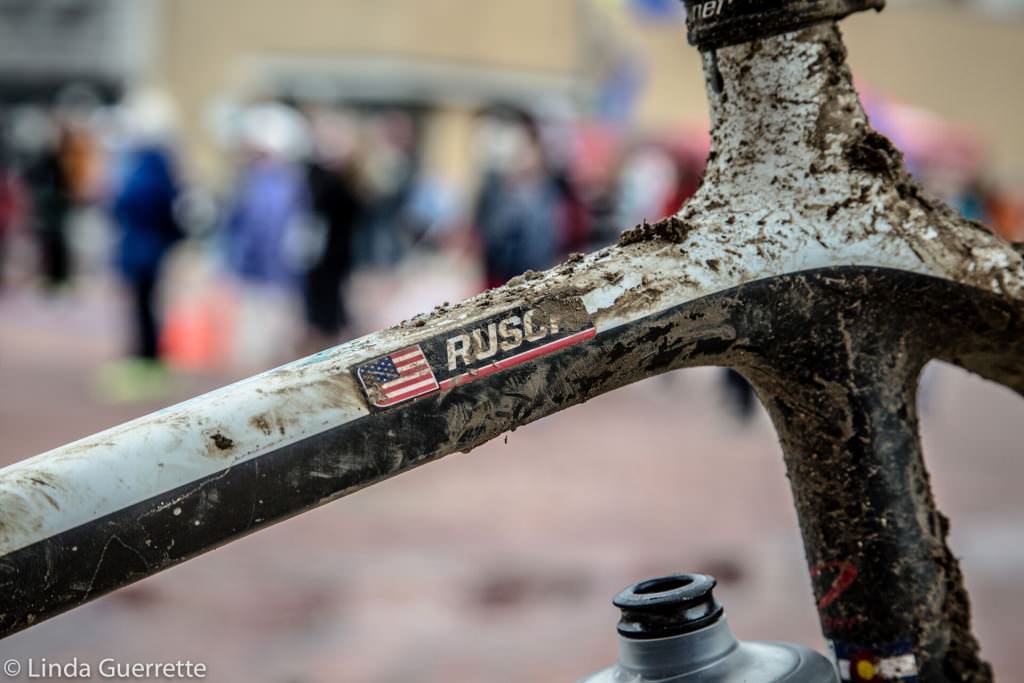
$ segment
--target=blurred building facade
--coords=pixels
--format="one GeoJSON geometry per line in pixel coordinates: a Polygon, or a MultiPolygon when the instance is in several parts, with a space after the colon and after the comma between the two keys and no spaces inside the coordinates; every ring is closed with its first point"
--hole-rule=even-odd
{"type": "Polygon", "coordinates": [[[0,0],[0,105],[20,104],[31,102],[50,105],[61,88],[72,83],[91,87],[98,96],[109,99],[118,96],[125,84],[147,77],[155,65],[154,40],[157,36],[159,0],[0,0]]]}
{"type": "MultiPolygon", "coordinates": [[[[592,111],[619,66],[634,64],[644,85],[629,113],[636,126],[651,128],[704,117],[704,99],[697,54],[685,44],[679,18],[640,17],[622,0],[525,0],[514,3],[483,3],[471,0],[293,0],[287,3],[257,0],[1,0],[0,9],[0,71],[7,83],[33,83],[44,92],[62,79],[84,76],[114,90],[127,82],[148,81],[167,86],[183,107],[183,131],[193,164],[201,177],[217,178],[225,172],[211,132],[218,105],[254,97],[294,97],[340,102],[421,104],[427,109],[427,165],[459,184],[468,182],[473,111],[496,100],[556,111],[592,111]]],[[[1024,46],[1016,19],[1006,26],[958,7],[895,3],[881,20],[866,16],[847,22],[854,65],[866,80],[989,132],[1000,140],[997,163],[1001,170],[1024,175],[1009,159],[1024,159],[1024,132],[1013,123],[1013,113],[1024,110],[1024,92],[1000,88],[999,97],[1009,99],[995,108],[979,104],[994,96],[976,72],[984,69],[996,83],[1024,60],[1024,46]],[[925,68],[911,53],[927,54],[925,68]]]]}
{"type": "MultiPolygon", "coordinates": [[[[218,173],[216,155],[212,153],[209,126],[212,107],[225,98],[285,95],[338,101],[419,103],[428,107],[426,165],[459,185],[468,182],[473,110],[492,101],[518,102],[543,110],[592,112],[623,69],[636,68],[635,79],[644,81],[628,114],[636,126],[649,129],[705,119],[705,103],[698,54],[686,44],[680,16],[652,16],[642,10],[653,4],[617,0],[523,0],[513,3],[487,3],[476,0],[292,0],[284,4],[270,0],[171,0],[162,7],[162,50],[153,76],[165,81],[184,106],[186,135],[203,173],[218,173]]],[[[881,17],[865,15],[850,19],[844,26],[855,71],[866,83],[981,130],[997,141],[993,162],[996,172],[1024,182],[1024,129],[1016,124],[1024,108],[1024,90],[1010,87],[1024,58],[1021,15],[1000,18],[969,8],[967,3],[893,1],[881,17]]]]}
{"type": "MultiPolygon", "coordinates": [[[[494,102],[518,104],[550,115],[600,115],[643,131],[705,120],[705,102],[698,54],[686,44],[677,0],[521,0],[512,4],[469,0],[216,0],[0,0],[0,101],[50,98],[62,84],[76,79],[92,84],[107,97],[114,97],[128,85],[143,83],[165,86],[181,105],[186,157],[200,180],[224,182],[229,165],[217,148],[217,120],[233,103],[273,97],[357,106],[403,105],[417,109],[424,134],[424,163],[429,172],[462,187],[472,183],[472,141],[475,111],[494,102]]],[[[1024,128],[1016,124],[1024,108],[1024,90],[1014,87],[1018,66],[1024,63],[1024,17],[1018,0],[975,2],[892,0],[883,17],[859,15],[844,22],[853,68],[862,82],[983,132],[992,144],[992,169],[1010,182],[1024,184],[1024,128]]]]}

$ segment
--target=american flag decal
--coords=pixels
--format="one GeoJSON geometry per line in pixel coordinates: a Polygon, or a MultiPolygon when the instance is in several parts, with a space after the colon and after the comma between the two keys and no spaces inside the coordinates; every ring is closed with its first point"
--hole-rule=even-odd
{"type": "Polygon", "coordinates": [[[433,394],[459,390],[464,386],[566,350],[570,347],[593,339],[598,334],[581,298],[547,300],[506,309],[443,331],[431,337],[418,339],[418,343],[356,365],[352,371],[364,390],[371,409],[387,409],[433,394]]]}
{"type": "Polygon", "coordinates": [[[357,374],[372,405],[379,408],[388,407],[439,390],[439,384],[419,344],[392,353],[361,366],[357,369],[357,374]]]}

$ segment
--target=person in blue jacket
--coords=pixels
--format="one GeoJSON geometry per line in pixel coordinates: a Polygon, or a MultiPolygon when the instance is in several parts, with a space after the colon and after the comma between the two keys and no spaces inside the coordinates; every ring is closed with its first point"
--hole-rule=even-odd
{"type": "Polygon", "coordinates": [[[160,329],[157,307],[157,291],[161,270],[168,251],[184,235],[175,216],[175,206],[180,190],[173,159],[168,149],[156,143],[138,145],[126,152],[122,163],[121,180],[113,196],[112,212],[118,231],[116,266],[131,291],[135,335],[133,353],[139,359],[158,361],[160,329]]]}

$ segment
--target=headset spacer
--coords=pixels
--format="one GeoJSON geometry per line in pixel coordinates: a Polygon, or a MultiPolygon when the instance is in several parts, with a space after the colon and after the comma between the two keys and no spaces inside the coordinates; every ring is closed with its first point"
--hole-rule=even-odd
{"type": "Polygon", "coordinates": [[[702,50],[711,50],[797,30],[816,23],[839,20],[853,13],[871,9],[879,11],[885,6],[885,0],[683,0],[687,10],[688,41],[702,50]]]}

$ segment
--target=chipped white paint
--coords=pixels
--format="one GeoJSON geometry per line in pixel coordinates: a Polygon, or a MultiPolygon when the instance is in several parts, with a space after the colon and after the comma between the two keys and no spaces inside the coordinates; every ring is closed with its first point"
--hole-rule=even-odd
{"type": "Polygon", "coordinates": [[[253,457],[366,414],[368,409],[356,398],[351,378],[335,373],[337,359],[331,358],[299,368],[287,366],[113,428],[0,470],[0,510],[3,516],[0,528],[0,554],[5,554],[38,540],[210,475],[253,457]]]}

